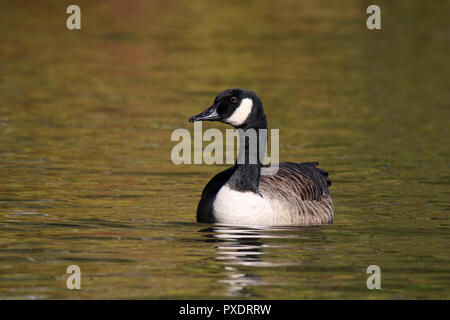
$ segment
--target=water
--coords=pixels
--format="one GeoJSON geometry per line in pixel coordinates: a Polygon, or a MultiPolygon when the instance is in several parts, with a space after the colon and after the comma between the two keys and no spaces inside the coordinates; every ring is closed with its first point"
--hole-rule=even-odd
{"type": "MultiPolygon", "coordinates": [[[[320,298],[381,299],[450,298],[449,235],[449,54],[448,1],[431,6],[419,1],[378,1],[382,11],[382,31],[370,31],[365,28],[366,1],[327,1],[306,3],[262,1],[229,3],[180,1],[77,1],[82,11],[82,31],[68,31],[65,27],[65,3],[51,2],[2,1],[0,5],[0,223],[0,299],[155,298],[244,298],[311,299],[320,298]],[[193,129],[187,118],[207,108],[217,93],[230,86],[254,89],[262,98],[271,128],[280,128],[280,161],[320,161],[331,177],[336,216],[334,226],[257,229],[196,224],[195,211],[202,188],[214,174],[226,166],[174,165],[170,160],[172,130],[179,128],[193,129]],[[82,271],[82,291],[66,289],[66,267],[76,263],[82,271]],[[367,268],[372,263],[381,267],[381,290],[366,289],[367,268]]],[[[204,124],[208,127],[228,128],[221,124],[204,124]]]]}

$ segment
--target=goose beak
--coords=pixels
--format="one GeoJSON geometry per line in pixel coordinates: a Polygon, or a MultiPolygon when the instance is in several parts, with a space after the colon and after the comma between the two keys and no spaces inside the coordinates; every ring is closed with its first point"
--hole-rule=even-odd
{"type": "Polygon", "coordinates": [[[197,115],[193,116],[189,119],[189,122],[200,121],[212,121],[220,119],[220,115],[217,112],[217,107],[215,103],[214,105],[213,105],[203,112],[197,115]]]}

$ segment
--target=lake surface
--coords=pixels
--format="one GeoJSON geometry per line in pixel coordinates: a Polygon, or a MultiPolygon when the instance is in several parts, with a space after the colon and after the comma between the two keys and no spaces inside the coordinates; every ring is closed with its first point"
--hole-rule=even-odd
{"type": "MultiPolygon", "coordinates": [[[[65,25],[66,3],[56,1],[4,1],[0,3],[0,299],[123,299],[152,298],[359,299],[450,299],[449,167],[450,121],[449,59],[450,53],[449,2],[430,4],[420,1],[378,1],[382,11],[382,29],[372,31],[365,28],[367,1],[291,1],[209,2],[174,1],[78,1],[82,14],[82,30],[68,31],[65,25]],[[169,139],[174,128],[194,129],[187,119],[208,107],[218,92],[230,87],[250,88],[261,95],[271,128],[280,128],[280,161],[319,161],[334,183],[330,189],[335,205],[335,223],[329,226],[258,229],[196,224],[195,211],[202,189],[209,179],[226,165],[174,165],[169,157],[175,143],[169,139]],[[81,291],[66,289],[66,268],[71,264],[81,267],[81,291]],[[369,290],[366,285],[368,265],[378,265],[381,270],[381,290],[369,290]]],[[[222,124],[203,124],[208,127],[228,128],[222,124]]]]}

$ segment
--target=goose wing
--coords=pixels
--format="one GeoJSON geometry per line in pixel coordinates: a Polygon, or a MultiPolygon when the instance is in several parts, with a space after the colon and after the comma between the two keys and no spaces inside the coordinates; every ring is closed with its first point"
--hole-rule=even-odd
{"type": "Polygon", "coordinates": [[[281,162],[277,173],[273,175],[262,175],[259,182],[259,190],[263,196],[290,202],[309,201],[320,201],[325,195],[329,195],[328,187],[332,184],[328,177],[328,173],[317,167],[318,162],[295,163],[291,162],[281,162]]]}

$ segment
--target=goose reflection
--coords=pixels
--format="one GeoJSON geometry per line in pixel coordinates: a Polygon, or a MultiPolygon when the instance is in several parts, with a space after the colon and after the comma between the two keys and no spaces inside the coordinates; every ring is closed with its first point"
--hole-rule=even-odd
{"type": "Polygon", "coordinates": [[[266,285],[266,281],[257,273],[259,267],[274,267],[290,265],[293,263],[284,261],[270,261],[266,254],[265,250],[276,246],[263,242],[263,239],[293,237],[293,234],[284,234],[276,231],[286,230],[289,228],[256,228],[219,225],[213,227],[200,230],[203,234],[207,242],[214,242],[216,251],[216,259],[222,263],[225,271],[222,278],[217,281],[226,285],[226,295],[233,296],[248,297],[253,295],[247,289],[254,286],[266,285]]]}

